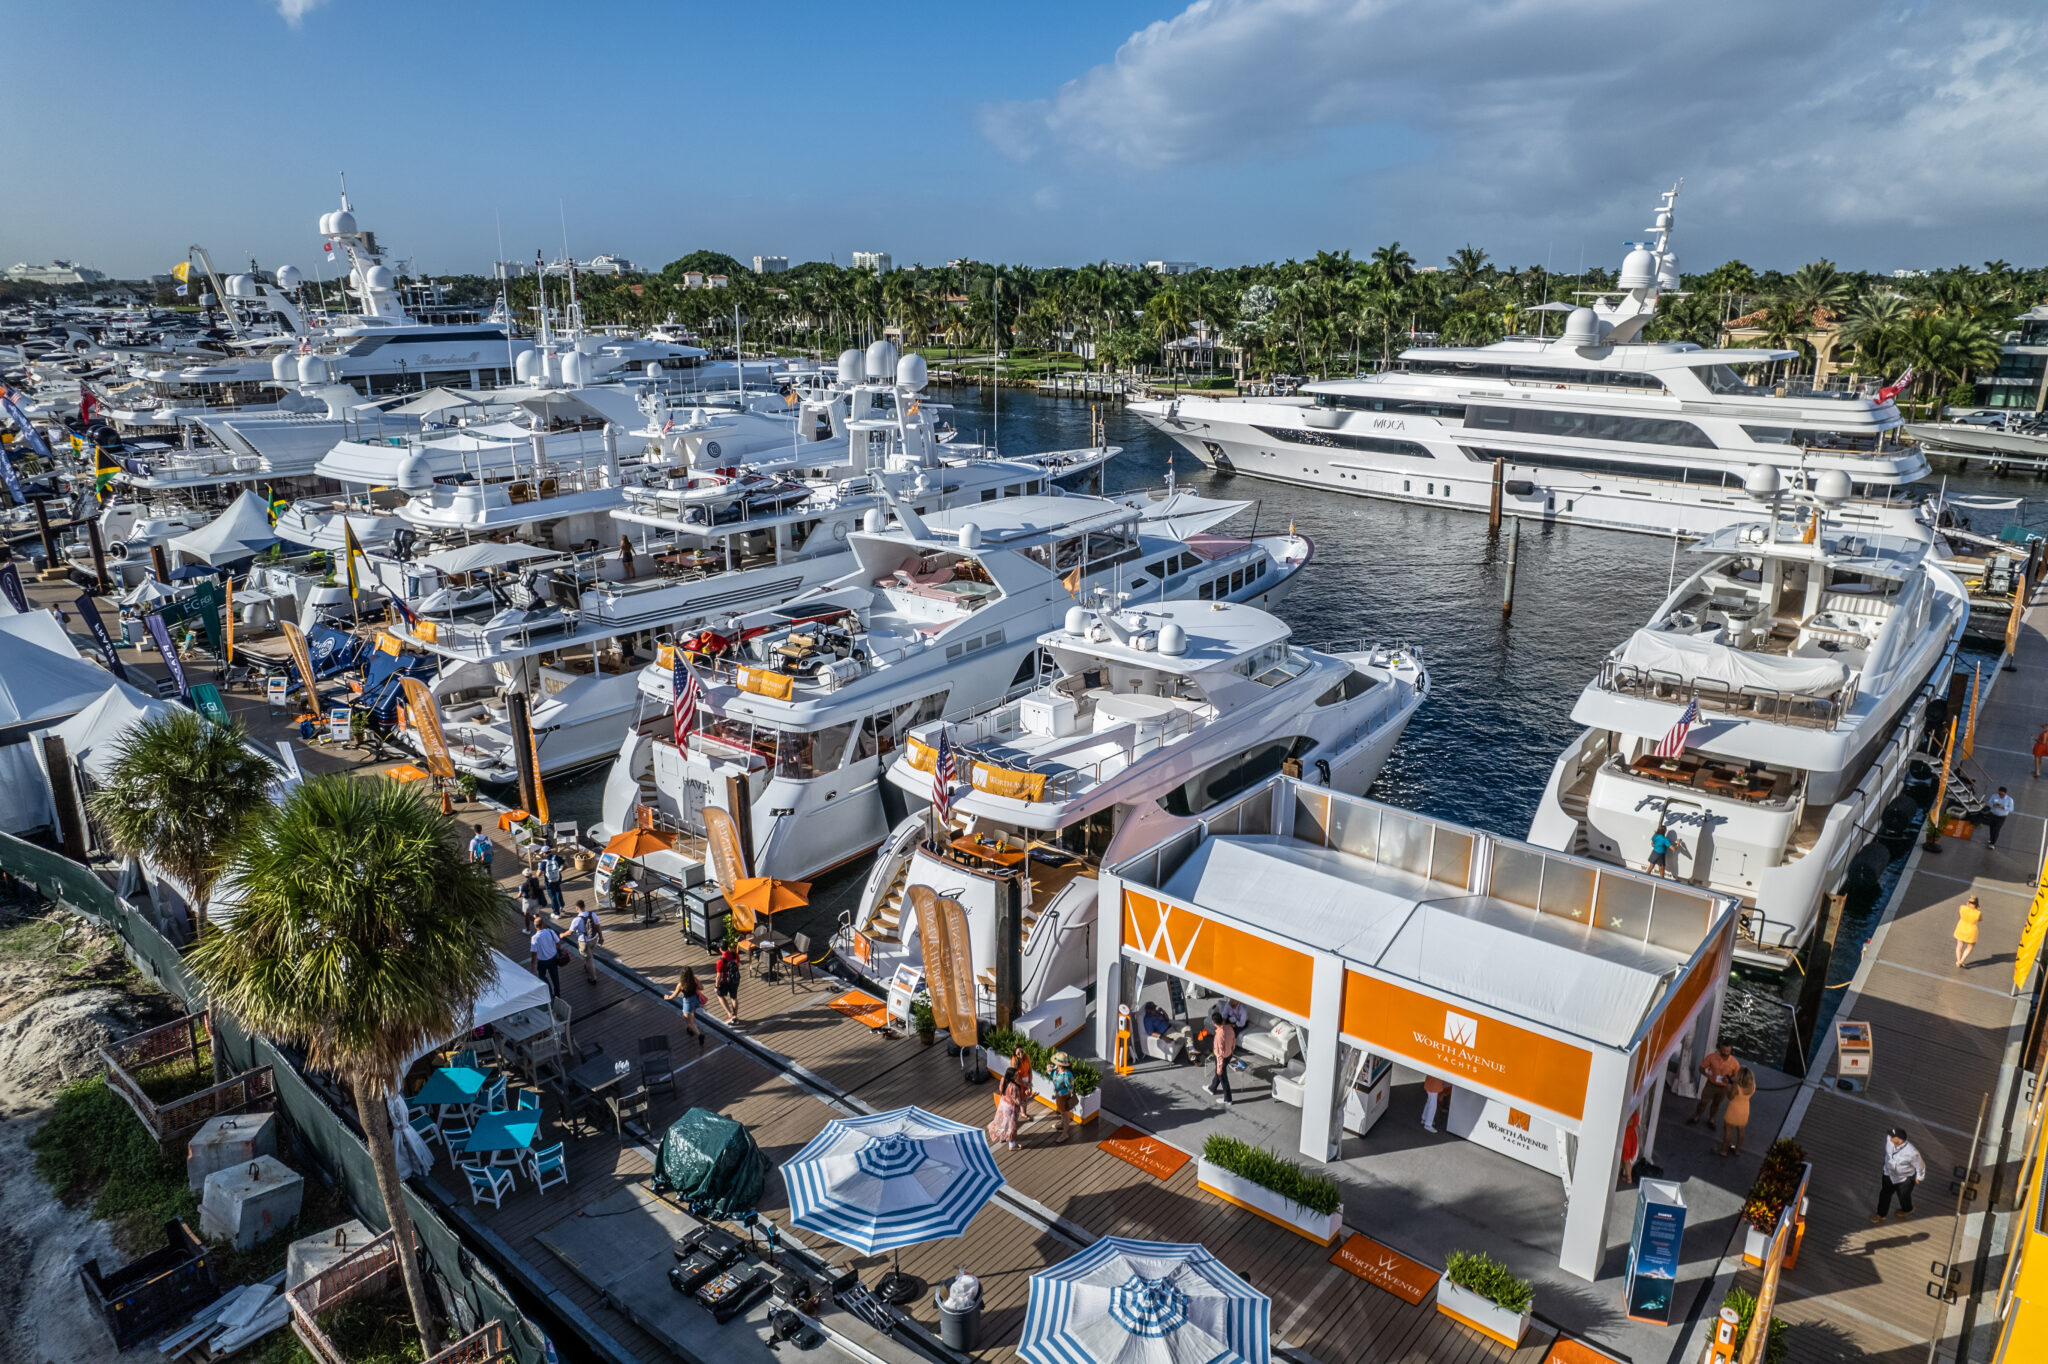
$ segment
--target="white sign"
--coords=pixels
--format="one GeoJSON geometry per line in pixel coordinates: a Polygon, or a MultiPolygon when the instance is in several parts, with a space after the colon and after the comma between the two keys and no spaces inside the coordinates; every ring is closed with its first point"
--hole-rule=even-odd
{"type": "Polygon", "coordinates": [[[910,1021],[911,1002],[916,993],[923,985],[922,972],[906,963],[898,966],[889,986],[887,1011],[890,1022],[908,1028],[910,1021]]]}
{"type": "Polygon", "coordinates": [[[346,743],[350,739],[350,710],[346,707],[331,707],[328,713],[329,742],[346,743]]]}
{"type": "Polygon", "coordinates": [[[1561,1155],[1563,1135],[1559,1128],[1541,1117],[1488,1098],[1475,1091],[1454,1084],[1447,1126],[1452,1132],[1478,1144],[1489,1147],[1522,1162],[1556,1175],[1564,1170],[1561,1155]]]}
{"type": "Polygon", "coordinates": [[[287,704],[288,688],[288,679],[280,675],[273,675],[266,680],[268,704],[274,708],[282,708],[287,704]]]}

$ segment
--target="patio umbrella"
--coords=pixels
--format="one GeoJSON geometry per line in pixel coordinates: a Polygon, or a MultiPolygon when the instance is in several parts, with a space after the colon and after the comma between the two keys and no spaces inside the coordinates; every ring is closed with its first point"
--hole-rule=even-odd
{"type": "Polygon", "coordinates": [[[770,916],[791,909],[806,906],[811,883],[803,881],[787,881],[772,877],[740,877],[728,895],[728,904],[750,908],[755,914],[770,916]]]}
{"type": "Polygon", "coordinates": [[[659,850],[670,850],[673,846],[672,841],[668,836],[651,829],[636,828],[614,836],[605,844],[604,852],[617,854],[623,859],[630,860],[639,858],[652,851],[659,850]]]}
{"type": "Polygon", "coordinates": [[[1198,1244],[1152,1242],[1107,1236],[1077,1255],[1031,1277],[1027,1313],[1017,1350],[1030,1364],[1269,1364],[1271,1302],[1198,1244]]]}
{"type": "Polygon", "coordinates": [[[782,1167],[793,1223],[866,1254],[963,1234],[970,1221],[1004,1183],[982,1130],[911,1107],[865,1117],[835,1120],[782,1167]]]}

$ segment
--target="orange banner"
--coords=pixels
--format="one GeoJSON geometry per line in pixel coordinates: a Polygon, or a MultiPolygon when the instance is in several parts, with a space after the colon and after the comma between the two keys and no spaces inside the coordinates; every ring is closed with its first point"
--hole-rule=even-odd
{"type": "Polygon", "coordinates": [[[282,621],[280,628],[285,637],[293,659],[300,671],[301,680],[308,708],[317,711],[317,696],[315,676],[304,634],[296,624],[290,621],[282,621]]]}
{"type": "Polygon", "coordinates": [[[1126,889],[1124,893],[1123,942],[1127,949],[1152,958],[1171,971],[1191,973],[1207,979],[1236,997],[1306,1019],[1309,1015],[1313,960],[1308,954],[1214,920],[1186,908],[1126,889]]]}
{"type": "Polygon", "coordinates": [[[522,707],[521,715],[524,720],[524,734],[514,736],[514,742],[522,742],[526,745],[528,757],[531,764],[534,804],[534,814],[543,824],[550,823],[548,804],[544,788],[537,739],[531,724],[530,711],[522,707]]]}
{"type": "Polygon", "coordinates": [[[788,702],[793,695],[794,677],[769,671],[742,667],[737,670],[737,684],[742,691],[788,702]]]}
{"type": "Polygon", "coordinates": [[[737,825],[729,811],[717,807],[707,806],[702,810],[708,846],[716,878],[721,888],[729,892],[739,881],[750,874],[750,859],[741,845],[737,825]]]}
{"type": "Polygon", "coordinates": [[[1342,1017],[1343,1035],[1380,1055],[1411,1061],[1430,1071],[1442,1072],[1555,1113],[1576,1120],[1583,1116],[1592,1055],[1584,1049],[1483,1014],[1467,1001],[1454,1004],[1356,971],[1346,971],[1342,1017]]]}
{"type": "Polygon", "coordinates": [[[1685,1030],[1690,1016],[1698,1006],[1708,988],[1727,974],[1729,969],[1724,940],[1695,966],[1650,1029],[1633,1059],[1631,1071],[1631,1094],[1640,1089],[1646,1077],[1646,1071],[1655,1064],[1667,1046],[1685,1030]]]}
{"type": "Polygon", "coordinates": [[[1044,774],[996,767],[981,763],[973,763],[970,770],[971,783],[974,789],[995,796],[1031,802],[1043,800],[1046,778],[1044,774]]]}
{"type": "Polygon", "coordinates": [[[937,754],[935,747],[924,743],[913,736],[907,740],[910,757],[910,764],[914,770],[929,773],[935,771],[937,754]]]}
{"type": "MultiPolygon", "coordinates": [[[[954,1043],[963,1047],[978,1045],[978,1020],[970,927],[966,910],[956,899],[942,898],[936,902],[937,917],[944,926],[947,965],[943,987],[949,995],[949,1012],[953,1020],[949,1029],[954,1043]]],[[[933,955],[927,950],[925,957],[928,980],[933,955]]]]}
{"type": "Polygon", "coordinates": [[[426,684],[418,678],[404,677],[401,682],[414,732],[425,756],[429,770],[434,776],[445,779],[454,779],[455,771],[442,728],[437,704],[426,684]]]}
{"type": "Polygon", "coordinates": [[[224,637],[223,648],[224,662],[231,665],[234,658],[234,628],[235,622],[233,604],[233,578],[231,574],[225,578],[225,604],[223,612],[223,621],[224,637]]]}
{"type": "Polygon", "coordinates": [[[907,892],[916,922],[923,959],[923,972],[936,1027],[949,1032],[953,1025],[952,1003],[953,995],[949,988],[951,964],[947,938],[949,926],[938,908],[939,898],[928,886],[911,886],[907,892]]]}

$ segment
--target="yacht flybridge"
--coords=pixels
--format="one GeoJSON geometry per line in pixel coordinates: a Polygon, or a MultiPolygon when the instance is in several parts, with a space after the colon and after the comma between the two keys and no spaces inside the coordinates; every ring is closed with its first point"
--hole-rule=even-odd
{"type": "Polygon", "coordinates": [[[754,864],[760,874],[802,879],[876,848],[905,812],[878,780],[883,765],[909,729],[944,716],[969,714],[1036,682],[1036,638],[1099,587],[1131,602],[1192,597],[1203,601],[1272,603],[1284,594],[1313,553],[1310,542],[1293,534],[1244,540],[1197,534],[1183,540],[1146,532],[1138,509],[1095,497],[1011,496],[926,516],[896,500],[901,529],[884,530],[879,513],[847,541],[856,566],[843,577],[768,610],[739,614],[712,633],[672,645],[642,676],[642,719],[621,747],[606,786],[600,832],[634,827],[642,804],[665,826],[701,834],[703,807],[729,803],[728,777],[744,777],[754,864]],[[679,750],[670,727],[676,648],[692,661],[704,689],[697,725],[679,750]]]}
{"type": "Polygon", "coordinates": [[[1286,624],[1255,607],[1183,600],[1140,608],[1070,607],[1063,627],[1038,637],[1054,674],[1029,693],[956,721],[936,720],[911,728],[885,773],[913,811],[887,837],[856,909],[833,941],[839,958],[872,982],[887,983],[900,965],[922,968],[922,953],[912,901],[918,887],[957,899],[967,911],[980,995],[991,1004],[1000,912],[1014,892],[1021,940],[1020,1007],[1031,1011],[1065,991],[1080,996],[1094,974],[1098,871],[1129,821],[1142,828],[1148,810],[1195,816],[1283,770],[1347,794],[1364,794],[1430,688],[1427,672],[1413,650],[1377,647],[1322,653],[1293,644],[1286,624]],[[957,773],[949,823],[935,830],[929,804],[941,734],[957,773]]]}
{"type": "MultiPolygon", "coordinates": [[[[1925,537],[1873,532],[1841,523],[1847,480],[1831,472],[1798,514],[1718,531],[1692,548],[1705,561],[1662,603],[1652,621],[1609,655],[1572,712],[1588,729],[1558,760],[1531,827],[1531,841],[1642,869],[1660,823],[1676,841],[1668,872],[1677,879],[1741,896],[1747,908],[1738,956],[1779,969],[1810,935],[1823,894],[1839,890],[1902,783],[1932,696],[1943,694],[1970,610],[1958,578],[1931,562],[1932,546],[1925,537]],[[1688,731],[1683,718],[1694,703],[1699,711],[1688,731]]],[[[1773,471],[1759,470],[1757,491],[1771,494],[1773,471]]]]}
{"type": "Polygon", "coordinates": [[[1506,514],[1649,533],[1703,536],[1754,517],[1742,487],[1750,466],[1773,466],[1789,486],[1806,486],[1830,471],[1847,478],[1854,496],[1834,514],[1843,525],[1893,530],[1911,526],[1916,501],[1908,487],[1929,471],[1921,451],[1901,442],[1902,418],[1891,401],[1844,391],[1804,391],[1749,382],[1744,371],[1797,356],[1794,351],[1708,348],[1642,339],[1662,295],[1679,289],[1678,258],[1670,248],[1676,188],[1656,208],[1648,242],[1633,245],[1623,261],[1615,292],[1569,309],[1558,336],[1519,336],[1481,347],[1420,347],[1405,351],[1387,373],[1310,383],[1293,399],[1178,398],[1134,403],[1129,407],[1213,469],[1377,498],[1483,511],[1491,507],[1497,476],[1506,514]]]}

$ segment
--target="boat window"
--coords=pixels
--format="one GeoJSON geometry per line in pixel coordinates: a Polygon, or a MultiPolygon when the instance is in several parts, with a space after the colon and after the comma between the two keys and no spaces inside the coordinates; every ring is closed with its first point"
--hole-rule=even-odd
{"type": "Polygon", "coordinates": [[[1213,581],[1205,581],[1198,587],[1198,600],[1213,600],[1215,596],[1215,585],[1213,581]]]}
{"type": "Polygon", "coordinates": [[[1317,393],[1316,404],[1321,407],[1432,417],[1445,420],[1462,420],[1465,409],[1462,404],[1450,404],[1417,400],[1395,399],[1343,393],[1317,393]]]}
{"type": "Polygon", "coordinates": [[[1212,765],[1200,774],[1160,798],[1160,805],[1169,813],[1181,817],[1201,814],[1279,772],[1292,747],[1291,741],[1283,739],[1256,747],[1212,765]]]}
{"type": "Polygon", "coordinates": [[[1415,458],[1433,458],[1428,448],[1416,442],[1319,430],[1256,426],[1257,430],[1277,440],[1293,444],[1407,456],[1415,458]]]}
{"type": "Polygon", "coordinates": [[[1722,363],[1688,367],[1712,393],[1723,396],[1742,396],[1763,397],[1772,395],[1771,389],[1750,384],[1743,380],[1730,365],[1722,363]]]}
{"type": "Polygon", "coordinates": [[[1473,407],[1467,411],[1467,428],[1579,440],[1586,439],[1715,449],[1710,437],[1693,423],[1677,419],[1638,417],[1615,413],[1576,412],[1534,408],[1473,407]]]}
{"type": "Polygon", "coordinates": [[[1007,497],[1012,497],[1019,496],[1022,491],[1020,485],[1006,485],[1003,490],[1003,495],[1007,497]]]}
{"type": "Polygon", "coordinates": [[[1449,375],[1459,377],[1552,385],[1596,386],[1661,391],[1666,387],[1657,376],[1645,373],[1499,363],[1488,363],[1425,359],[1405,362],[1402,368],[1411,373],[1449,375]]]}
{"type": "Polygon", "coordinates": [[[982,502],[997,500],[1001,494],[995,489],[984,489],[979,497],[982,502]]]}
{"type": "MultiPolygon", "coordinates": [[[[1483,447],[1459,447],[1474,462],[1490,463],[1497,458],[1514,465],[1564,469],[1626,477],[1670,481],[1713,487],[1730,486],[1729,471],[1722,469],[1692,469],[1653,462],[1569,455],[1552,452],[1513,451],[1483,447]]],[[[1732,482],[1739,486],[1741,476],[1738,470],[1732,482]]]]}
{"type": "Polygon", "coordinates": [[[1164,579],[1168,574],[1168,560],[1159,560],[1147,566],[1146,572],[1156,579],[1164,579]]]}
{"type": "Polygon", "coordinates": [[[1091,533],[1087,536],[1087,561],[1090,572],[1134,558],[1140,551],[1133,528],[1127,524],[1091,533]]]}
{"type": "Polygon", "coordinates": [[[1376,678],[1355,668],[1347,670],[1342,679],[1318,697],[1315,704],[1319,707],[1327,706],[1355,699],[1372,689],[1377,683],[1376,678]]]}
{"type": "Polygon", "coordinates": [[[1761,443],[1800,446],[1810,449],[1868,452],[1877,449],[1878,433],[1816,430],[1787,427],[1743,424],[1742,429],[1751,439],[1761,443]]]}
{"type": "Polygon", "coordinates": [[[1054,549],[1053,569],[1062,573],[1078,567],[1082,564],[1084,555],[1084,541],[1080,536],[1056,542],[1054,549]]]}

